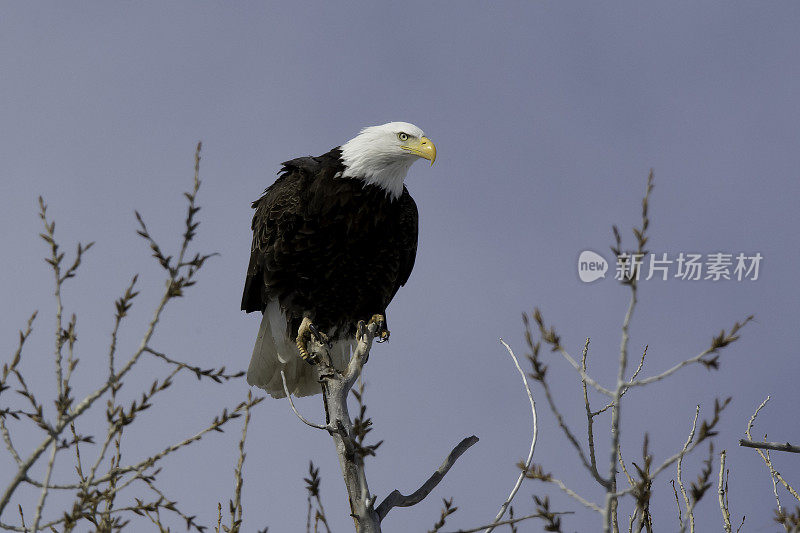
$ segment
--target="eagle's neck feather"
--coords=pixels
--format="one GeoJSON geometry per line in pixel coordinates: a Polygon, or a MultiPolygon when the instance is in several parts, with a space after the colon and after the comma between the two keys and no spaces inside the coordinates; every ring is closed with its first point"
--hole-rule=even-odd
{"type": "Polygon", "coordinates": [[[410,155],[404,155],[399,157],[395,154],[384,153],[362,143],[355,142],[357,138],[341,146],[341,160],[344,167],[341,177],[357,178],[363,180],[365,185],[375,185],[383,189],[391,200],[399,198],[403,192],[404,180],[411,165],[417,157],[410,155]]]}

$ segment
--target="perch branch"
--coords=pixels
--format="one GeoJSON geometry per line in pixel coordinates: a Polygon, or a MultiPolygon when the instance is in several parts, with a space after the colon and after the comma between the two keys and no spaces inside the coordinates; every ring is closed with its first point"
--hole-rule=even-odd
{"type": "Polygon", "coordinates": [[[357,343],[346,369],[342,373],[329,363],[330,359],[327,349],[316,341],[309,343],[309,347],[319,358],[324,368],[320,376],[324,403],[329,432],[334,442],[339,460],[340,466],[347,490],[352,516],[358,533],[380,533],[380,520],[373,506],[376,497],[370,495],[365,472],[363,456],[358,448],[353,423],[348,411],[347,398],[369,354],[378,326],[375,322],[367,325],[362,321],[358,324],[356,337],[357,343]]]}
{"type": "Polygon", "coordinates": [[[346,368],[338,369],[333,366],[326,347],[313,338],[307,348],[317,357],[321,366],[320,379],[327,422],[325,426],[308,422],[296,409],[289,393],[284,373],[281,373],[285,393],[296,416],[304,423],[314,428],[328,431],[334,442],[348,495],[352,515],[357,533],[381,533],[380,523],[392,507],[413,505],[426,497],[441,480],[457,459],[478,440],[475,436],[464,439],[450,453],[438,470],[412,495],[406,496],[395,490],[375,509],[376,497],[369,492],[364,465],[364,456],[368,453],[359,444],[357,431],[349,414],[347,402],[350,391],[358,378],[367,359],[379,327],[375,322],[366,323],[362,321],[357,326],[355,338],[357,342],[346,368]]]}

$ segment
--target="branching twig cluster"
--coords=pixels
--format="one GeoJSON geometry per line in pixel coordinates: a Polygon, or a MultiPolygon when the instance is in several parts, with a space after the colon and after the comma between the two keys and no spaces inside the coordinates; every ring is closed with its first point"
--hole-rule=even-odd
{"type": "MultiPolygon", "coordinates": [[[[565,515],[574,514],[571,512],[555,512],[550,509],[549,497],[543,497],[533,496],[534,507],[537,512],[515,518],[513,511],[513,507],[509,507],[509,518],[504,520],[497,520],[492,523],[491,527],[508,525],[513,533],[517,531],[516,524],[525,521],[533,519],[540,519],[543,523],[543,530],[549,532],[562,533],[561,516],[565,515]]],[[[455,533],[476,533],[486,531],[487,525],[475,528],[467,529],[460,529],[455,533]]]]}
{"type": "Polygon", "coordinates": [[[762,442],[754,441],[751,432],[759,412],[764,408],[771,398],[768,397],[759,405],[751,417],[746,428],[745,434],[747,438],[739,441],[740,446],[754,448],[767,467],[773,487],[773,492],[776,502],[775,520],[784,527],[787,532],[800,532],[800,506],[796,506],[795,511],[788,511],[783,508],[780,497],[779,484],[800,504],[800,493],[791,485],[785,479],[775,468],[772,461],[770,450],[800,453],[800,447],[794,446],[788,443],[780,443],[768,442],[766,433],[762,442]]]}
{"type": "Polygon", "coordinates": [[[319,469],[314,467],[313,462],[309,462],[309,476],[303,480],[306,484],[307,498],[307,533],[311,533],[312,529],[312,517],[313,519],[313,532],[318,533],[320,523],[324,526],[327,533],[330,533],[330,530],[324,508],[321,500],[320,491],[321,480],[319,476],[319,469]]]}
{"type": "Polygon", "coordinates": [[[243,375],[219,369],[204,369],[179,361],[156,350],[151,343],[168,303],[194,284],[198,272],[213,254],[188,256],[188,248],[198,229],[196,197],[200,186],[199,173],[200,149],[199,143],[195,155],[195,172],[192,190],[185,194],[188,204],[182,240],[176,256],[165,255],[147,228],[141,215],[136,213],[140,228],[138,232],[148,243],[154,256],[166,275],[165,288],[138,345],[121,361],[118,335],[138,293],[136,275],[117,301],[107,356],[107,373],[91,392],[82,398],[75,397],[71,385],[74,372],[78,369],[77,319],[74,314],[65,323],[62,291],[67,281],[75,277],[86,253],[93,246],[79,244],[71,264],[66,262],[55,235],[55,222],[48,217],[46,203],[40,198],[40,215],[44,228],[41,236],[50,249],[46,260],[54,273],[55,323],[54,373],[56,378],[55,399],[52,410],[38,398],[46,392],[31,389],[24,378],[21,364],[24,345],[32,333],[36,312],[31,316],[25,329],[20,332],[18,347],[10,362],[4,364],[0,384],[0,429],[5,446],[16,464],[16,471],[5,480],[0,502],[0,528],[12,531],[39,531],[45,529],[119,531],[137,515],[148,519],[161,531],[169,530],[161,518],[164,512],[177,516],[190,530],[202,531],[206,529],[158,487],[158,477],[165,457],[201,439],[211,432],[221,432],[228,422],[245,414],[245,420],[236,475],[235,495],[231,503],[232,523],[224,531],[238,531],[241,520],[241,472],[244,459],[244,442],[250,409],[263,399],[250,397],[230,410],[224,409],[205,427],[180,441],[149,453],[144,459],[129,463],[124,460],[125,438],[141,413],[151,408],[156,397],[172,386],[177,375],[187,369],[199,379],[219,383],[243,375]],[[145,361],[144,353],[166,362],[169,368],[164,377],[156,379],[133,400],[124,403],[118,394],[131,370],[145,361]],[[78,429],[100,401],[105,401],[105,434],[98,438],[80,433],[78,429]],[[39,496],[35,504],[17,504],[18,524],[11,523],[13,514],[5,511],[21,486],[38,488],[39,496]],[[39,444],[25,455],[14,444],[13,434],[31,429],[27,421],[44,434],[39,444]],[[55,480],[56,462],[71,450],[76,478],[69,480],[55,480]],[[47,512],[48,495],[55,490],[72,498],[72,506],[61,512],[47,512]],[[44,460],[44,475],[34,479],[31,471],[44,460]],[[22,403],[9,397],[12,388],[22,403]]]}
{"type": "Polygon", "coordinates": [[[366,415],[367,407],[364,401],[364,395],[366,384],[361,376],[358,381],[357,389],[351,390],[351,393],[356,399],[358,407],[358,413],[353,421],[353,429],[355,437],[354,442],[356,449],[356,453],[363,457],[374,456],[377,450],[382,444],[383,440],[373,444],[366,444],[366,436],[372,431],[372,419],[366,415]]]}
{"type": "Polygon", "coordinates": [[[453,504],[453,499],[451,498],[449,499],[443,499],[443,506],[440,513],[440,517],[434,525],[432,529],[427,532],[429,533],[438,533],[445,524],[448,517],[453,514],[458,510],[458,507],[453,504]]]}
{"type": "MultiPolygon", "coordinates": [[[[584,343],[580,362],[569,353],[556,329],[546,323],[540,310],[536,309],[531,317],[523,315],[526,339],[530,352],[528,358],[531,365],[530,377],[540,386],[560,428],[586,471],[606,494],[602,504],[579,494],[540,465],[519,465],[526,477],[554,485],[585,507],[599,514],[605,532],[619,532],[618,510],[619,500],[629,494],[635,505],[628,522],[628,531],[652,531],[652,523],[649,509],[654,477],[681,459],[701,443],[714,436],[720,415],[730,399],[715,402],[713,415],[696,427],[698,411],[688,440],[680,451],[656,464],[649,450],[647,435],[644,435],[641,463],[632,463],[633,469],[626,468],[620,445],[622,399],[629,390],[664,380],[682,368],[696,363],[711,369],[719,368],[719,351],[737,340],[739,331],[752,317],[713,337],[709,347],[693,357],[685,359],[664,371],[648,377],[639,377],[645,365],[648,347],[642,347],[637,368],[629,376],[629,328],[637,305],[640,259],[648,253],[649,200],[653,187],[653,174],[651,170],[642,202],[641,225],[633,228],[636,245],[633,250],[623,250],[621,235],[617,227],[613,227],[614,241],[612,250],[622,263],[624,273],[621,282],[630,289],[630,301],[623,321],[616,384],[604,385],[590,375],[587,364],[590,342],[588,338],[584,343]],[[587,426],[585,443],[566,422],[557,404],[548,380],[548,365],[543,361],[542,345],[559,354],[573,367],[581,380],[587,426]],[[595,426],[597,417],[610,411],[610,429],[607,466],[603,468],[597,456],[595,426]],[[590,400],[590,388],[606,398],[601,407],[593,410],[590,400]],[[629,487],[622,489],[618,487],[618,476],[621,467],[629,487]]],[[[688,495],[679,478],[679,484],[688,508],[687,519],[691,520],[691,509],[702,497],[710,486],[710,458],[688,495]]]]}

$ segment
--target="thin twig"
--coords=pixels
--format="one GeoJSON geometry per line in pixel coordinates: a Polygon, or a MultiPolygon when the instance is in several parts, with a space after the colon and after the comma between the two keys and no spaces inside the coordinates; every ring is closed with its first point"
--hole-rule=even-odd
{"type": "Polygon", "coordinates": [[[0,432],[7,448],[18,465],[22,464],[22,460],[19,455],[13,444],[9,431],[5,423],[5,417],[0,416],[0,432]]]}
{"type": "Polygon", "coordinates": [[[679,526],[682,530],[684,529],[682,515],[682,509],[679,498],[677,490],[675,486],[675,481],[674,479],[670,481],[672,486],[678,514],[679,526]]]}
{"type": "Polygon", "coordinates": [[[631,381],[628,385],[630,387],[638,387],[647,385],[664,379],[681,369],[692,364],[700,362],[704,357],[716,351],[716,349],[709,348],[698,354],[688,359],[684,360],[665,371],[659,374],[645,378],[631,381]]]}
{"type": "Polygon", "coordinates": [[[241,438],[238,445],[239,455],[238,461],[235,470],[235,483],[233,504],[231,507],[231,532],[239,532],[242,520],[242,513],[241,496],[243,481],[242,471],[245,458],[244,448],[251,416],[250,409],[250,405],[252,401],[252,391],[248,391],[247,403],[245,406],[245,414],[241,438]]]}
{"type": "MultiPolygon", "coordinates": [[[[653,479],[664,470],[676,462],[679,458],[692,452],[694,449],[701,441],[698,440],[692,443],[686,450],[682,450],[669,457],[662,462],[660,466],[653,470],[649,477],[653,479]]],[[[616,492],[612,495],[617,498],[624,496],[633,492],[634,488],[631,488],[616,492]]]]}
{"type": "Polygon", "coordinates": [[[525,477],[525,472],[529,468],[532,461],[538,434],[537,414],[535,404],[529,384],[525,373],[520,366],[517,358],[508,344],[502,338],[500,341],[506,349],[512,358],[517,369],[522,378],[524,386],[526,390],[531,408],[532,416],[532,439],[528,456],[525,463],[525,468],[520,474],[511,492],[506,500],[502,505],[492,524],[487,528],[485,533],[491,533],[504,515],[508,507],[518,491],[525,477]]]}
{"type": "Polygon", "coordinates": [[[288,389],[284,371],[282,369],[280,372],[282,380],[285,393],[288,400],[293,411],[300,420],[307,425],[316,429],[325,430],[329,429],[327,426],[315,424],[309,421],[300,414],[296,408],[293,402],[292,397],[288,389]]]}
{"type": "Polygon", "coordinates": [[[80,480],[83,482],[85,479],[82,466],[82,462],[80,452],[79,439],[75,427],[74,420],[70,424],[70,430],[73,436],[76,458],[76,471],[80,480]]]}
{"type": "Polygon", "coordinates": [[[716,361],[717,356],[710,359],[705,359],[706,356],[716,353],[723,348],[739,339],[737,332],[752,320],[755,316],[751,315],[744,319],[741,323],[736,322],[727,333],[723,330],[720,334],[712,339],[711,346],[693,357],[682,361],[669,369],[659,374],[650,377],[632,381],[627,385],[630,387],[638,387],[647,385],[665,379],[682,368],[690,365],[696,363],[702,364],[708,368],[715,368],[719,365],[716,361]]]}
{"type": "Polygon", "coordinates": [[[618,458],[620,466],[622,470],[625,475],[628,482],[631,487],[635,487],[635,482],[628,470],[622,456],[621,445],[618,448],[618,458]]]}
{"type": "Polygon", "coordinates": [[[598,505],[581,496],[573,490],[566,486],[566,484],[560,479],[548,476],[548,478],[542,480],[542,481],[554,484],[557,486],[566,494],[577,501],[585,507],[601,514],[604,514],[604,509],[598,505]]]}
{"type": "Polygon", "coordinates": [[[38,531],[39,525],[47,494],[48,494],[48,486],[52,473],[58,448],[58,444],[55,440],[52,445],[51,453],[48,462],[42,488],[40,493],[40,497],[36,508],[35,515],[32,527],[32,531],[34,532],[38,531]]]}
{"type": "MultiPolygon", "coordinates": [[[[63,254],[59,254],[54,234],[55,223],[49,223],[46,214],[46,205],[39,196],[40,210],[40,217],[44,225],[46,234],[42,234],[42,236],[50,246],[51,257],[46,261],[51,265],[55,279],[55,287],[54,294],[56,301],[55,347],[55,351],[54,356],[58,398],[61,399],[63,395],[62,362],[62,347],[63,343],[62,328],[62,320],[63,308],[61,296],[61,288],[62,282],[60,266],[63,254]]],[[[38,520],[34,519],[34,530],[38,525],[38,520]]]]}
{"type": "Polygon", "coordinates": [[[584,371],[582,369],[580,364],[562,347],[558,345],[558,350],[562,355],[573,367],[579,374],[583,380],[594,388],[599,392],[607,396],[613,397],[615,392],[601,385],[584,371]]]}
{"type": "Polygon", "coordinates": [[[209,378],[218,383],[243,376],[245,372],[241,371],[230,374],[226,373],[224,366],[217,369],[205,369],[172,359],[163,353],[157,351],[147,346],[144,351],[172,365],[176,366],[180,369],[187,369],[193,372],[199,380],[203,377],[209,378]]]}
{"type": "MultiPolygon", "coordinates": [[[[584,405],[587,418],[587,434],[589,453],[590,466],[593,471],[597,471],[597,465],[594,438],[593,424],[594,418],[591,408],[588,393],[588,389],[586,380],[582,378],[581,381],[584,399],[584,405]]],[[[581,368],[584,373],[587,373],[587,363],[588,349],[590,340],[587,336],[583,349],[581,363],[581,368]]]]}
{"type": "MultiPolygon", "coordinates": [[[[503,525],[509,525],[535,518],[540,518],[543,516],[539,513],[524,516],[497,522],[489,526],[482,526],[466,530],[462,529],[452,533],[478,533],[484,531],[488,527],[503,525]]],[[[575,514],[570,511],[568,512],[551,512],[552,515],[568,515],[575,514]]]]}
{"type": "MultiPolygon", "coordinates": [[[[560,427],[565,435],[576,451],[583,465],[600,485],[604,487],[608,487],[608,481],[601,476],[596,468],[592,466],[576,436],[568,426],[565,421],[561,413],[556,405],[548,383],[544,378],[539,381],[545,394],[545,398],[560,427]]],[[[588,381],[582,377],[582,383],[585,385],[588,381]]],[[[582,370],[581,376],[587,375],[582,370]]]]}
{"type": "Polygon", "coordinates": [[[726,495],[727,491],[727,485],[724,481],[725,464],[726,456],[726,450],[722,450],[720,454],[720,462],[718,484],[718,497],[724,525],[725,533],[732,533],[732,528],[730,520],[730,513],[728,508],[726,495]]]}
{"type": "Polygon", "coordinates": [[[677,479],[687,512],[687,519],[689,520],[690,532],[694,533],[694,524],[693,505],[689,498],[682,480],[682,461],[687,449],[692,442],[694,438],[698,416],[699,416],[700,406],[697,405],[695,414],[691,430],[682,449],[682,453],[677,461],[677,479]]]}
{"type": "MultiPolygon", "coordinates": [[[[636,370],[628,382],[628,386],[635,381],[638,375],[641,371],[647,354],[648,346],[646,345],[642,353],[640,360],[636,370]]],[[[592,418],[593,417],[601,414],[612,407],[613,402],[608,402],[604,407],[597,411],[591,413],[592,418]]],[[[630,388],[626,386],[621,395],[622,397],[630,388]]]]}
{"type": "MultiPolygon", "coordinates": [[[[192,525],[201,533],[205,530],[205,526],[199,526],[194,523],[194,516],[189,516],[178,509],[175,502],[168,499],[164,493],[160,490],[149,480],[145,478],[143,480],[148,487],[157,495],[159,496],[159,502],[165,502],[164,508],[178,515],[183,519],[187,526],[187,531],[192,525]]],[[[158,507],[157,505],[155,512],[158,513],[158,507]]],[[[170,531],[167,528],[167,533],[170,531]]]]}

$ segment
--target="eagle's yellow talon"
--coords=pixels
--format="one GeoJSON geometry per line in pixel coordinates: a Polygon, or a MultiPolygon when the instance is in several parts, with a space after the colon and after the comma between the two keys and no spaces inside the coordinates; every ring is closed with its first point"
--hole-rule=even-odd
{"type": "Polygon", "coordinates": [[[301,358],[309,364],[316,364],[318,360],[317,356],[309,353],[307,347],[308,342],[312,339],[312,335],[316,337],[318,341],[324,344],[327,344],[329,340],[327,335],[319,331],[308,317],[304,317],[298,330],[298,334],[296,340],[296,344],[301,358]]]}
{"type": "Polygon", "coordinates": [[[308,353],[306,346],[307,340],[304,340],[298,337],[296,344],[301,358],[310,364],[314,364],[316,362],[315,357],[308,353]]]}
{"type": "Polygon", "coordinates": [[[376,324],[378,329],[377,330],[377,342],[381,343],[385,342],[389,340],[390,333],[386,326],[386,321],[384,315],[380,314],[376,314],[372,316],[368,324],[376,324]]]}

